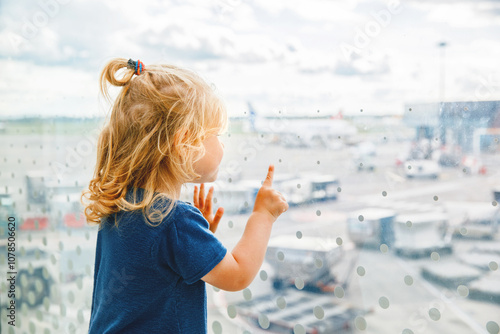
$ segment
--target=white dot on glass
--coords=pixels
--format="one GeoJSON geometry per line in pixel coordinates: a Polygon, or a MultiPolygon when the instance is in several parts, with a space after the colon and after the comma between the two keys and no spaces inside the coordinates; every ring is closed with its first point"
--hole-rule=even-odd
{"type": "Polygon", "coordinates": [[[28,294],[28,301],[30,305],[34,305],[35,303],[35,293],[33,291],[29,291],[28,294]]]}
{"type": "Polygon", "coordinates": [[[384,197],[387,196],[387,192],[385,191],[383,191],[382,194],[384,197]]]}
{"type": "Polygon", "coordinates": [[[319,210],[317,210],[316,213],[317,216],[320,216],[321,215],[321,211],[319,210]]]}
{"type": "Polygon", "coordinates": [[[465,236],[466,234],[467,236],[468,231],[466,227],[461,227],[460,230],[461,235],[465,236]]]}
{"type": "Polygon", "coordinates": [[[412,277],[413,276],[407,275],[404,277],[404,281],[406,285],[410,286],[412,285],[414,281],[412,277]]]}
{"type": "Polygon", "coordinates": [[[252,294],[250,289],[249,288],[245,288],[243,291],[243,295],[245,300],[247,300],[247,301],[252,299],[252,294]]]}
{"type": "Polygon", "coordinates": [[[260,273],[260,278],[262,281],[266,281],[268,277],[268,275],[266,271],[265,270],[261,270],[260,273]]]}
{"type": "Polygon", "coordinates": [[[321,258],[315,258],[315,266],[318,268],[322,268],[323,266],[323,262],[321,258]]]}
{"type": "Polygon", "coordinates": [[[345,293],[344,289],[340,286],[336,286],[334,290],[334,295],[338,298],[343,298],[345,294],[345,293]]]}
{"type": "Polygon", "coordinates": [[[434,201],[438,201],[439,197],[438,199],[438,196],[435,196],[433,197],[434,201]]]}
{"type": "Polygon", "coordinates": [[[432,252],[431,255],[431,259],[434,261],[439,261],[440,257],[438,253],[436,252],[432,252]]]}
{"type": "Polygon", "coordinates": [[[29,330],[31,334],[34,334],[36,330],[36,327],[34,323],[30,321],[29,326],[29,330]]]}
{"type": "Polygon", "coordinates": [[[493,201],[492,204],[493,206],[497,206],[498,202],[497,204],[497,201],[493,201]]]}
{"type": "Polygon", "coordinates": [[[429,315],[432,320],[437,321],[439,320],[441,316],[440,311],[436,308],[432,308],[430,309],[429,310],[429,315]]]}
{"type": "Polygon", "coordinates": [[[357,274],[360,276],[364,276],[366,272],[364,267],[362,266],[358,266],[357,269],[357,274]]]}
{"type": "Polygon", "coordinates": [[[342,238],[338,237],[336,239],[337,246],[338,244],[339,246],[342,245],[343,241],[342,238]]]}
{"type": "Polygon", "coordinates": [[[296,233],[296,237],[299,239],[301,239],[303,235],[301,231],[297,231],[296,233]]]}
{"type": "Polygon", "coordinates": [[[61,304],[60,307],[60,315],[64,317],[65,315],[66,317],[66,309],[65,305],[61,304]]]}
{"type": "Polygon", "coordinates": [[[460,285],[457,287],[457,291],[459,295],[463,297],[467,297],[469,293],[469,289],[465,286],[464,285],[460,285]]]}
{"type": "Polygon", "coordinates": [[[222,332],[222,326],[220,322],[216,321],[215,320],[212,324],[212,329],[214,333],[215,334],[221,334],[222,332]]]}
{"type": "Polygon", "coordinates": [[[82,324],[84,323],[85,319],[83,314],[83,310],[81,308],[79,311],[78,309],[77,318],[79,323],[82,324]]]}
{"type": "Polygon", "coordinates": [[[227,307],[227,311],[228,315],[231,319],[234,319],[235,318],[237,314],[236,307],[234,305],[230,305],[227,307]]]}
{"type": "Polygon", "coordinates": [[[383,296],[379,298],[379,303],[380,307],[384,308],[382,309],[387,309],[389,306],[389,302],[388,298],[387,298],[383,296]]]}
{"type": "Polygon", "coordinates": [[[258,321],[259,324],[261,328],[266,329],[268,329],[270,325],[270,322],[267,316],[263,314],[259,314],[258,321]]]}
{"type": "Polygon", "coordinates": [[[285,256],[283,252],[281,251],[280,250],[277,254],[277,259],[280,261],[284,261],[285,256]]]}
{"type": "Polygon", "coordinates": [[[407,227],[410,228],[412,227],[412,222],[411,221],[407,221],[406,224],[407,227]]]}
{"type": "Polygon", "coordinates": [[[315,306],[313,310],[314,316],[318,319],[323,319],[324,317],[324,311],[322,307],[318,305],[319,306],[315,306]]]}
{"type": "Polygon", "coordinates": [[[355,327],[359,330],[365,330],[367,328],[367,324],[365,318],[361,316],[357,316],[354,321],[355,327]]]}
{"type": "Polygon", "coordinates": [[[305,328],[300,324],[296,324],[293,328],[293,334],[306,334],[305,328]]]}
{"type": "Polygon", "coordinates": [[[490,261],[492,262],[489,262],[489,266],[490,270],[495,271],[498,269],[498,263],[494,261],[490,261]]]}
{"type": "Polygon", "coordinates": [[[387,245],[385,244],[381,244],[380,247],[380,251],[383,253],[387,253],[389,249],[387,245]]]}
{"type": "Polygon", "coordinates": [[[342,190],[341,186],[340,188],[339,186],[337,189],[338,192],[341,192],[342,190]]]}
{"type": "Polygon", "coordinates": [[[364,221],[364,216],[363,215],[359,215],[358,218],[359,221],[364,221]]]}
{"type": "Polygon", "coordinates": [[[500,332],[500,328],[498,324],[494,321],[488,321],[486,325],[486,328],[489,334],[498,334],[500,332]]]}
{"type": "Polygon", "coordinates": [[[50,301],[48,297],[46,295],[43,299],[43,304],[45,311],[49,311],[48,310],[50,307],[50,301]]]}
{"type": "Polygon", "coordinates": [[[294,283],[296,288],[300,290],[302,290],[303,289],[305,284],[304,283],[303,279],[301,278],[296,278],[294,283]]]}
{"type": "Polygon", "coordinates": [[[278,297],[276,301],[277,306],[281,309],[285,309],[287,304],[285,298],[283,297],[278,297]]]}
{"type": "Polygon", "coordinates": [[[71,290],[68,294],[68,300],[71,304],[72,303],[75,301],[75,297],[73,292],[71,290]]]}
{"type": "Polygon", "coordinates": [[[414,334],[414,332],[412,330],[408,329],[404,329],[402,332],[402,334],[414,334]]]}
{"type": "Polygon", "coordinates": [[[234,224],[233,221],[229,220],[231,221],[228,221],[228,226],[229,228],[233,228],[234,224]]]}

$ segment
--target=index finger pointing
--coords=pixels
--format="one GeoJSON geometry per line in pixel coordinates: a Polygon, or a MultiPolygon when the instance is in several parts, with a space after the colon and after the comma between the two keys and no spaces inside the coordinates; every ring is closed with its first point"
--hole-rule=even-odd
{"type": "Polygon", "coordinates": [[[262,185],[265,186],[271,187],[272,185],[274,173],[274,165],[270,165],[269,168],[268,173],[265,180],[264,181],[262,185]]]}

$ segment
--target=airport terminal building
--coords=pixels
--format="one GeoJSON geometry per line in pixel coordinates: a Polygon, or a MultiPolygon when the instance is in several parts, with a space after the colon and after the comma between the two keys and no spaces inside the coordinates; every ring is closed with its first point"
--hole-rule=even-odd
{"type": "Polygon", "coordinates": [[[406,104],[403,119],[405,124],[416,129],[415,139],[418,141],[422,139],[434,140],[439,139],[444,146],[458,146],[465,153],[476,153],[500,150],[500,101],[466,101],[462,102],[448,102],[420,103],[406,104]]]}

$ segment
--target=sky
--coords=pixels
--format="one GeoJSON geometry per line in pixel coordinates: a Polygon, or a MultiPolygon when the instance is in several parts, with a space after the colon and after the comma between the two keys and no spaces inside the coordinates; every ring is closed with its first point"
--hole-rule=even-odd
{"type": "Polygon", "coordinates": [[[226,102],[230,116],[243,116],[247,111],[247,102],[251,102],[261,115],[274,115],[281,111],[284,115],[327,115],[342,112],[346,115],[402,114],[406,106],[417,103],[445,101],[500,100],[500,1],[486,0],[411,0],[404,1],[354,0],[188,0],[180,1],[35,0],[31,1],[1,0],[0,8],[0,117],[25,115],[45,117],[50,116],[85,117],[104,116],[108,109],[99,97],[98,76],[105,63],[115,57],[139,59],[145,63],[169,63],[193,69],[214,86],[226,102]]]}

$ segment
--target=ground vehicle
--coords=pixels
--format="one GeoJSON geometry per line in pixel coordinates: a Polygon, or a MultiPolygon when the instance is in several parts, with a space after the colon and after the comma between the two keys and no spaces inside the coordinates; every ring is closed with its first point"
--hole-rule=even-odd
{"type": "Polygon", "coordinates": [[[366,141],[357,144],[357,145],[352,148],[353,156],[353,161],[355,168],[359,171],[367,170],[370,171],[374,171],[376,167],[374,161],[373,157],[376,156],[376,147],[374,143],[366,141]]]}
{"type": "Polygon", "coordinates": [[[292,178],[287,179],[276,183],[276,189],[282,192],[290,205],[298,205],[308,203],[314,201],[319,201],[336,199],[338,191],[339,181],[337,177],[333,175],[308,174],[304,173],[292,178]]]}
{"type": "MultiPolygon", "coordinates": [[[[254,201],[260,185],[258,181],[253,182],[249,181],[243,181],[245,182],[229,183],[219,182],[214,185],[214,193],[213,197],[214,201],[214,206],[217,207],[221,206],[224,208],[224,212],[230,214],[238,214],[247,212],[253,210],[254,201]]],[[[193,199],[194,185],[189,185],[186,190],[181,193],[181,200],[192,203],[193,199]]],[[[212,185],[205,185],[205,195],[211,186],[212,185]]]]}
{"type": "MultiPolygon", "coordinates": [[[[290,205],[298,205],[315,201],[333,200],[337,198],[339,182],[337,177],[333,175],[307,174],[303,174],[296,176],[285,174],[276,177],[273,181],[273,186],[284,195],[290,205]]],[[[261,180],[245,180],[233,183],[217,182],[214,186],[214,198],[215,206],[221,205],[227,213],[244,213],[252,210],[256,196],[261,186],[261,180]]],[[[193,194],[194,186],[189,186],[187,190],[182,193],[181,199],[185,201],[191,202],[193,194]]]]}
{"type": "Polygon", "coordinates": [[[339,294],[347,290],[350,276],[356,259],[354,255],[352,244],[345,244],[339,245],[336,241],[317,237],[307,237],[303,236],[299,239],[293,235],[283,235],[271,239],[266,256],[266,263],[272,267],[271,273],[272,289],[270,293],[237,304],[238,313],[253,326],[275,333],[293,333],[297,331],[304,333],[349,333],[353,327],[353,320],[360,315],[368,312],[354,307],[338,298],[339,294]]]}
{"type": "Polygon", "coordinates": [[[274,267],[273,284],[277,290],[285,286],[293,286],[295,277],[299,277],[303,280],[305,288],[319,291],[328,289],[328,285],[335,285],[338,280],[330,270],[341,260],[343,249],[333,240],[311,237],[303,237],[299,240],[294,236],[283,235],[270,240],[266,254],[266,261],[274,267]]]}
{"type": "Polygon", "coordinates": [[[350,213],[347,219],[347,226],[350,239],[359,247],[380,247],[381,244],[385,244],[389,246],[393,244],[394,240],[393,222],[396,214],[393,210],[378,208],[366,208],[364,209],[355,211],[350,213]]]}
{"type": "Polygon", "coordinates": [[[51,199],[49,206],[53,223],[59,228],[83,228],[86,224],[86,219],[83,213],[83,207],[80,201],[81,192],[71,193],[54,195],[51,199]]]}
{"type": "Polygon", "coordinates": [[[405,174],[407,178],[438,178],[441,171],[441,169],[436,161],[423,159],[418,159],[414,160],[409,160],[404,163],[405,174]]]}
{"type": "Polygon", "coordinates": [[[499,228],[499,211],[498,207],[494,206],[489,202],[453,202],[444,204],[450,217],[450,222],[452,223],[454,236],[465,238],[472,238],[493,239],[499,228]]]}
{"type": "Polygon", "coordinates": [[[448,215],[442,212],[436,211],[437,212],[415,213],[410,213],[398,215],[395,219],[394,225],[395,237],[395,242],[394,246],[396,254],[415,257],[429,255],[432,251],[452,253],[452,247],[451,241],[452,235],[452,229],[449,228],[448,215]]]}

